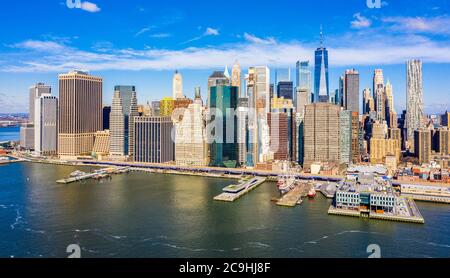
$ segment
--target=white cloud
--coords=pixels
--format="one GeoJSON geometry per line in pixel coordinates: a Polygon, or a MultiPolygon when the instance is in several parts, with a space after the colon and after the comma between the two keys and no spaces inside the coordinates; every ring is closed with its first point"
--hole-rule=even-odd
{"type": "MultiPolygon", "coordinates": [[[[141,49],[128,48],[124,49],[108,49],[84,51],[68,45],[49,41],[40,41],[30,40],[13,45],[17,53],[0,54],[0,60],[6,61],[0,65],[0,71],[9,72],[63,72],[75,68],[81,68],[93,71],[110,70],[161,70],[184,69],[209,69],[221,67],[225,64],[238,59],[244,67],[259,65],[267,65],[277,67],[289,67],[299,59],[308,59],[312,61],[316,44],[306,44],[295,41],[287,42],[278,42],[274,39],[262,39],[245,33],[245,40],[238,43],[207,47],[189,47],[179,50],[171,50],[145,47],[141,49]]],[[[379,65],[402,64],[407,60],[413,58],[423,59],[425,63],[450,63],[450,44],[446,42],[434,42],[424,37],[418,36],[390,36],[382,34],[370,34],[364,35],[347,34],[349,36],[329,37],[328,42],[330,62],[331,66],[346,66],[350,67],[379,65]],[[348,42],[351,37],[351,44],[341,42],[348,42]]]]}
{"type": "Polygon", "coordinates": [[[86,1],[81,3],[81,9],[87,11],[87,12],[96,13],[101,11],[101,10],[97,5],[97,4],[90,2],[86,1]]]}
{"type": "Polygon", "coordinates": [[[215,28],[208,27],[205,32],[204,35],[205,36],[218,36],[219,34],[219,30],[217,29],[213,29],[215,28]]]}
{"type": "Polygon", "coordinates": [[[390,29],[394,31],[399,31],[413,33],[426,33],[433,34],[450,35],[450,16],[424,17],[400,17],[388,17],[382,18],[383,22],[388,24],[390,29]]]}
{"type": "Polygon", "coordinates": [[[357,13],[353,15],[354,19],[351,23],[351,27],[355,29],[359,29],[366,28],[370,27],[372,25],[372,21],[369,19],[361,15],[360,13],[357,13]]]}
{"type": "Polygon", "coordinates": [[[258,37],[252,34],[246,33],[244,33],[244,38],[249,42],[257,44],[264,44],[268,45],[272,44],[276,44],[276,40],[274,38],[270,37],[265,39],[261,38],[258,37]]]}

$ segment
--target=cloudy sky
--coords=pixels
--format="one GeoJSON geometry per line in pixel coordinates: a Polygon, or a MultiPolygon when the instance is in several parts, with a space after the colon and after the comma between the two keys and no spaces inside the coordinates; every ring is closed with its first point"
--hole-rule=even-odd
{"type": "Polygon", "coordinates": [[[450,108],[450,0],[384,0],[379,8],[369,8],[365,0],[280,0],[180,1],[176,0],[156,1],[134,0],[121,1],[99,0],[82,1],[78,4],[76,0],[50,0],[5,1],[0,10],[3,26],[0,30],[0,112],[27,112],[27,88],[38,81],[51,84],[57,94],[57,75],[72,69],[82,69],[104,78],[104,104],[110,103],[114,85],[137,85],[139,103],[158,99],[171,94],[173,70],[182,71],[185,83],[185,94],[192,97],[195,86],[201,86],[204,92],[210,71],[221,69],[238,59],[245,71],[248,66],[267,65],[273,70],[278,69],[280,77],[287,77],[288,68],[294,69],[296,60],[313,60],[314,49],[318,47],[320,24],[324,29],[330,57],[331,90],[338,87],[337,79],[348,68],[356,68],[361,74],[361,88],[370,87],[373,69],[384,68],[385,78],[393,83],[397,110],[404,109],[406,92],[405,61],[416,57],[424,61],[425,104],[428,113],[440,113],[450,108]]]}

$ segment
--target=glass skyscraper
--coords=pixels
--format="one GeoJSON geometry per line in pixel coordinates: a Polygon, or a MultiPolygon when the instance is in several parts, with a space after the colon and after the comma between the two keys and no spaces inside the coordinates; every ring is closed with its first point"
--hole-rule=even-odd
{"type": "Polygon", "coordinates": [[[329,88],[329,72],[328,55],[328,51],[323,45],[323,34],[321,31],[321,45],[315,52],[315,79],[314,102],[329,102],[329,95],[330,97],[329,88]]]}
{"type": "Polygon", "coordinates": [[[215,121],[213,123],[214,129],[212,133],[208,132],[208,136],[214,136],[213,140],[209,140],[210,144],[210,165],[216,167],[221,167],[236,168],[239,159],[239,155],[237,137],[237,117],[234,113],[238,106],[238,94],[239,88],[223,83],[217,82],[216,86],[211,87],[210,93],[211,97],[209,105],[211,116],[211,121],[215,121]]]}

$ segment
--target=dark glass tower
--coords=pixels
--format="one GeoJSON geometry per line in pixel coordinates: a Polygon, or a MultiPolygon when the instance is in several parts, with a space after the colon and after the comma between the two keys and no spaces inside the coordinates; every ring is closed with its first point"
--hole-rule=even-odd
{"type": "Polygon", "coordinates": [[[237,137],[237,117],[234,111],[236,111],[238,104],[238,87],[230,86],[228,84],[217,82],[216,86],[211,87],[210,95],[211,97],[209,105],[214,128],[211,136],[214,136],[213,140],[209,140],[210,144],[210,165],[216,167],[223,167],[234,168],[237,166],[239,155],[237,137]]]}
{"type": "Polygon", "coordinates": [[[277,87],[277,97],[280,98],[289,99],[293,100],[293,94],[294,90],[293,86],[294,86],[292,81],[279,81],[277,87]]]}
{"type": "Polygon", "coordinates": [[[329,102],[329,98],[330,94],[329,89],[329,75],[328,54],[328,50],[323,46],[324,38],[322,30],[321,32],[321,45],[315,52],[315,72],[314,81],[315,85],[314,96],[314,102],[329,102]]]}

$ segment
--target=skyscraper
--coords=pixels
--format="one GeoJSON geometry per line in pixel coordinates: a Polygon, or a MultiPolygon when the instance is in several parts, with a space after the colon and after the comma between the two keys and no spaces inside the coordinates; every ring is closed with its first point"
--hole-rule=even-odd
{"type": "Polygon", "coordinates": [[[249,99],[249,107],[251,110],[249,117],[249,146],[248,150],[249,154],[248,166],[256,166],[257,163],[268,161],[270,151],[269,128],[267,122],[267,115],[270,111],[270,71],[268,67],[262,66],[257,67],[250,67],[247,80],[247,95],[249,99]]]}
{"type": "Polygon", "coordinates": [[[340,163],[349,165],[352,160],[352,111],[342,110],[340,113],[340,124],[339,122],[340,128],[340,163]]]}
{"type": "Polygon", "coordinates": [[[314,79],[315,85],[315,96],[314,102],[329,102],[329,95],[330,97],[329,88],[329,79],[328,56],[328,50],[323,46],[324,38],[323,32],[321,29],[321,37],[320,46],[315,52],[315,81],[314,79]]]}
{"type": "Polygon", "coordinates": [[[238,87],[238,94],[240,98],[241,96],[241,67],[237,60],[236,60],[233,66],[232,71],[231,81],[231,85],[235,87],[238,87]]]}
{"type": "Polygon", "coordinates": [[[302,89],[306,89],[310,94],[312,90],[312,75],[311,70],[309,65],[309,61],[298,61],[296,64],[296,87],[302,89]]]}
{"type": "Polygon", "coordinates": [[[290,159],[289,134],[289,119],[287,113],[277,112],[272,112],[268,114],[268,123],[270,134],[270,151],[274,154],[273,159],[277,161],[287,161],[290,159]]]}
{"type": "Polygon", "coordinates": [[[184,97],[183,92],[183,81],[181,73],[180,73],[177,71],[176,71],[173,77],[173,100],[185,98],[184,97]]]}
{"type": "Polygon", "coordinates": [[[381,87],[380,86],[384,87],[384,79],[383,70],[381,69],[377,69],[374,71],[373,82],[373,92],[375,92],[377,88],[381,87]]]}
{"type": "Polygon", "coordinates": [[[315,103],[306,106],[304,125],[304,164],[305,168],[309,168],[313,162],[329,162],[340,163],[340,113],[341,109],[339,106],[327,103],[315,103]]]}
{"type": "Polygon", "coordinates": [[[247,97],[241,97],[238,101],[238,106],[237,115],[238,119],[237,128],[238,146],[239,156],[239,165],[247,165],[247,157],[248,139],[249,137],[248,132],[249,110],[249,101],[247,97]]]}
{"type": "Polygon", "coordinates": [[[419,130],[415,130],[414,133],[414,144],[415,156],[419,159],[419,163],[423,164],[430,163],[431,159],[432,142],[431,141],[431,134],[430,130],[425,129],[421,129],[419,130]]]}
{"type": "Polygon", "coordinates": [[[58,122],[58,98],[49,94],[42,94],[39,98],[35,100],[35,117],[34,115],[35,123],[35,141],[34,139],[35,152],[37,155],[42,156],[57,155],[58,122]]]}
{"type": "Polygon", "coordinates": [[[363,115],[368,114],[372,111],[374,110],[374,102],[372,92],[370,88],[366,88],[363,92],[363,115]]]}
{"type": "Polygon", "coordinates": [[[34,112],[35,106],[35,102],[41,95],[46,94],[46,95],[51,94],[51,86],[46,85],[43,83],[38,83],[33,86],[29,88],[29,123],[35,124],[34,123],[34,118],[35,114],[34,112]]]}
{"type": "Polygon", "coordinates": [[[204,117],[205,109],[204,109],[200,95],[197,95],[195,101],[187,107],[181,117],[175,121],[175,126],[176,130],[175,135],[175,160],[177,165],[190,166],[209,166],[207,138],[206,137],[206,122],[204,117]]]}
{"type": "Polygon", "coordinates": [[[209,102],[211,98],[210,93],[211,95],[211,87],[216,86],[217,82],[220,82],[220,84],[226,84],[231,85],[232,82],[231,81],[228,77],[225,76],[224,72],[220,71],[215,71],[209,76],[208,80],[207,97],[207,106],[209,106],[209,102]]]}
{"type": "Polygon", "coordinates": [[[293,83],[292,81],[279,81],[277,85],[277,97],[280,98],[288,99],[293,100],[293,94],[294,90],[293,83]]]}
{"type": "Polygon", "coordinates": [[[344,106],[346,110],[353,112],[355,112],[359,114],[360,110],[359,105],[360,101],[359,100],[359,88],[360,80],[359,73],[354,69],[350,70],[347,70],[345,74],[345,101],[344,106]]]}
{"type": "Polygon", "coordinates": [[[116,90],[113,97],[111,110],[110,117],[110,155],[113,157],[123,157],[126,155],[125,144],[125,116],[123,110],[122,99],[120,91],[116,90]]]}
{"type": "Polygon", "coordinates": [[[174,143],[172,136],[173,123],[171,117],[162,117],[152,116],[150,117],[136,117],[134,122],[135,124],[134,150],[133,154],[135,162],[156,163],[165,163],[174,161],[174,143]]]}
{"type": "Polygon", "coordinates": [[[238,87],[230,86],[226,83],[221,85],[219,81],[215,86],[211,87],[211,97],[209,109],[211,123],[208,123],[214,128],[211,133],[208,129],[210,156],[210,165],[217,167],[226,167],[233,168],[237,166],[238,160],[237,124],[237,117],[235,113],[238,106],[238,87]]]}
{"type": "Polygon", "coordinates": [[[407,105],[407,117],[406,121],[407,135],[407,140],[410,144],[410,150],[414,152],[414,132],[422,127],[422,120],[424,112],[423,93],[422,68],[422,62],[419,60],[411,60],[407,62],[407,99],[406,97],[407,105]]]}
{"type": "Polygon", "coordinates": [[[132,94],[130,108],[130,112],[128,116],[128,145],[128,155],[133,158],[134,144],[134,133],[135,135],[134,128],[134,122],[135,118],[139,116],[138,110],[138,106],[137,95],[136,91],[133,91],[132,94]]]}
{"type": "Polygon", "coordinates": [[[102,101],[102,88],[103,82],[102,78],[93,76],[81,71],[72,71],[68,73],[59,75],[59,119],[58,152],[61,157],[71,157],[91,154],[93,147],[95,137],[95,133],[103,128],[102,101]]]}

